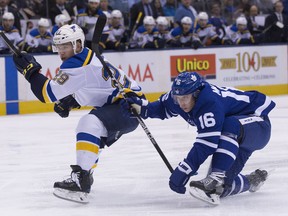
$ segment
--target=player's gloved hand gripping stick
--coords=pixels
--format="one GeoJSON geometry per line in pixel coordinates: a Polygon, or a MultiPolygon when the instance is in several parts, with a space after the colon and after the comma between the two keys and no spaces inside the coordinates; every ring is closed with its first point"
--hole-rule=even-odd
{"type": "MultiPolygon", "coordinates": [[[[93,36],[92,43],[92,50],[95,52],[97,57],[100,61],[106,71],[114,82],[120,93],[123,95],[124,99],[128,97],[124,91],[124,89],[111,71],[102,57],[99,51],[99,42],[101,38],[102,32],[105,25],[107,19],[105,15],[100,15],[98,18],[93,36]]],[[[132,107],[132,112],[136,117],[139,123],[154,146],[164,162],[171,173],[173,172],[173,169],[169,162],[158,145],[156,141],[149,130],[144,122],[139,115],[137,111],[133,108],[132,107]]]]}
{"type": "Polygon", "coordinates": [[[26,79],[26,80],[30,81],[30,77],[31,77],[33,73],[38,73],[39,71],[42,67],[41,66],[32,55],[25,53],[27,52],[22,52],[13,45],[13,44],[7,37],[3,31],[0,31],[0,35],[4,41],[13,53],[13,59],[17,69],[26,79]]]}

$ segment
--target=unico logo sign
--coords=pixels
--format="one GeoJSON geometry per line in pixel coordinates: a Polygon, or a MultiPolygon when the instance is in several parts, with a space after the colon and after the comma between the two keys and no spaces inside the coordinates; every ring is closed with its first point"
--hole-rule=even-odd
{"type": "Polygon", "coordinates": [[[197,72],[207,79],[215,79],[216,75],[216,65],[215,54],[205,54],[201,55],[195,55],[175,56],[171,56],[170,58],[171,76],[171,80],[175,80],[173,79],[180,73],[186,71],[193,71],[197,72]]]}

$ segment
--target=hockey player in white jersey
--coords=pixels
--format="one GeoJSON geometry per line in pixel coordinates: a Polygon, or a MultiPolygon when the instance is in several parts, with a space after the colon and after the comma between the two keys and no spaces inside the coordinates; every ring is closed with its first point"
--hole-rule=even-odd
{"type": "Polygon", "coordinates": [[[155,19],[151,16],[145,16],[143,20],[143,25],[138,28],[135,32],[133,36],[132,40],[130,44],[130,48],[137,48],[160,49],[164,48],[165,44],[165,39],[164,41],[161,37],[160,39],[158,28],[157,30],[156,25],[155,19]]]}
{"type": "Polygon", "coordinates": [[[264,37],[264,34],[252,35],[251,34],[247,27],[247,21],[245,17],[241,16],[236,19],[236,23],[230,26],[226,27],[226,34],[224,38],[222,38],[226,40],[230,40],[234,43],[232,44],[257,44],[263,41],[264,37]]]}
{"type": "MultiPolygon", "coordinates": [[[[2,24],[0,27],[0,31],[3,31],[4,33],[7,37],[13,44],[15,46],[16,46],[24,51],[29,52],[33,52],[33,50],[24,40],[21,36],[18,29],[14,26],[14,21],[15,19],[13,13],[9,12],[7,12],[3,14],[2,20],[2,24]]],[[[10,50],[1,37],[0,40],[0,54],[10,54],[10,50]]]]}
{"type": "Polygon", "coordinates": [[[220,197],[224,197],[245,192],[246,191],[255,192],[260,188],[267,178],[267,171],[258,169],[247,176],[240,173],[245,165],[247,161],[254,151],[259,150],[265,147],[270,139],[271,129],[268,113],[275,107],[275,103],[268,97],[261,93],[256,91],[241,91],[235,88],[219,87],[211,84],[205,81],[195,72],[183,72],[177,76],[170,91],[160,97],[158,101],[150,103],[146,100],[133,97],[121,102],[122,108],[130,115],[130,104],[138,110],[142,118],[156,118],[165,119],[177,116],[179,115],[192,126],[196,126],[198,134],[193,146],[187,155],[174,171],[169,180],[169,185],[172,190],[178,193],[184,194],[186,190],[185,186],[191,176],[197,172],[201,164],[212,154],[212,162],[206,178],[199,181],[191,181],[189,185],[189,193],[199,199],[212,204],[216,205],[220,203],[220,197]]]}
{"type": "MultiPolygon", "coordinates": [[[[72,170],[71,177],[61,182],[55,182],[54,187],[54,194],[59,197],[80,202],[87,202],[87,196],[90,191],[93,180],[92,173],[97,164],[101,150],[106,146],[110,146],[124,134],[134,130],[138,125],[138,121],[123,117],[119,103],[123,98],[98,59],[90,48],[84,47],[85,37],[83,31],[77,24],[63,26],[56,31],[53,39],[54,49],[59,55],[62,61],[58,75],[52,81],[40,73],[41,66],[32,55],[23,53],[20,57],[14,56],[14,62],[19,72],[23,74],[31,86],[31,90],[40,101],[44,103],[55,103],[55,110],[61,117],[67,117],[71,109],[83,106],[93,106],[95,108],[81,118],[76,129],[76,144],[77,160],[75,165],[71,165],[72,170]]],[[[145,97],[140,91],[141,89],[135,81],[128,78],[122,70],[113,66],[107,60],[108,65],[122,85],[127,94],[139,95],[139,97],[145,97]]]]}

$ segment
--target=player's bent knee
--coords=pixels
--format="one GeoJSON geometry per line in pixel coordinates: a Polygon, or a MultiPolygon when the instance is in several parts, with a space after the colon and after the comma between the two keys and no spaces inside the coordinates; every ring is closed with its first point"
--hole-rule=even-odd
{"type": "Polygon", "coordinates": [[[104,125],[100,119],[94,115],[88,114],[80,118],[76,131],[77,134],[83,132],[94,135],[94,136],[99,137],[106,137],[107,135],[107,131],[104,125]]]}

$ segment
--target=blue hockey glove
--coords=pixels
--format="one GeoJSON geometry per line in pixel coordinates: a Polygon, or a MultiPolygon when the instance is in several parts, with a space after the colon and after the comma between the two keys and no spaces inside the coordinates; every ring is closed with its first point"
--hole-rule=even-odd
{"type": "Polygon", "coordinates": [[[175,169],[170,177],[169,185],[171,189],[172,190],[176,192],[181,194],[185,194],[186,190],[185,186],[191,176],[195,174],[190,163],[187,159],[185,159],[181,162],[180,162],[176,169],[175,169]]]}
{"type": "Polygon", "coordinates": [[[139,115],[143,118],[145,119],[148,118],[148,112],[147,114],[149,101],[144,99],[142,99],[138,97],[128,97],[130,98],[126,98],[120,101],[121,109],[122,107],[122,112],[124,116],[135,117],[133,114],[131,109],[134,108],[139,115]]]}
{"type": "Polygon", "coordinates": [[[21,53],[21,56],[19,56],[13,55],[13,60],[17,69],[20,73],[24,75],[25,78],[29,81],[32,74],[36,73],[40,72],[39,71],[42,67],[36,60],[32,55],[25,53],[21,53]]]}

